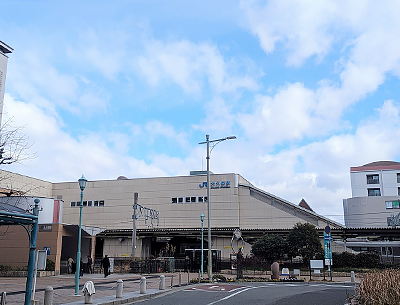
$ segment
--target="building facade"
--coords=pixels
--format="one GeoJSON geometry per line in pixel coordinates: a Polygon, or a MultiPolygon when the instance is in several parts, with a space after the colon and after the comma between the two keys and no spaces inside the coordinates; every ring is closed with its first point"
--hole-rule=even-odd
{"type": "Polygon", "coordinates": [[[7,64],[8,58],[7,54],[12,53],[13,49],[6,44],[4,42],[0,41],[0,125],[1,127],[2,123],[3,105],[5,89],[5,84],[7,68],[7,64]]]}
{"type": "MultiPolygon", "coordinates": [[[[187,249],[201,249],[201,222],[200,215],[204,213],[204,249],[210,247],[218,251],[222,258],[229,259],[231,254],[244,246],[244,254],[249,254],[251,249],[250,243],[268,232],[286,235],[296,223],[313,223],[322,232],[328,222],[333,229],[343,229],[342,225],[324,217],[308,209],[289,202],[256,187],[240,175],[234,173],[210,175],[210,201],[207,197],[206,176],[204,172],[195,172],[188,176],[127,179],[123,177],[113,180],[89,180],[84,191],[82,214],[82,227],[84,232],[82,246],[82,256],[84,260],[88,255],[98,259],[106,255],[113,257],[132,257],[145,258],[171,255],[178,258],[184,256],[187,249]],[[212,237],[209,242],[207,235],[207,207],[209,203],[211,211],[210,221],[212,237]],[[232,236],[236,229],[241,229],[243,240],[239,244],[232,236]],[[133,216],[136,212],[136,249],[133,245],[133,216]],[[135,195],[137,199],[136,211],[134,209],[135,195]],[[166,254],[166,249],[173,250],[166,254]]],[[[25,195],[49,197],[63,202],[61,228],[54,226],[61,233],[61,249],[54,249],[55,253],[60,253],[61,268],[69,255],[74,258],[76,251],[79,217],[80,191],[78,182],[51,183],[6,172],[0,174],[10,176],[9,184],[0,185],[4,190],[12,186],[19,186],[27,190],[25,195]],[[25,182],[17,184],[16,180],[25,182]]],[[[3,240],[7,239],[7,234],[0,234],[0,247],[3,240]]],[[[39,245],[48,248],[45,241],[39,245]]],[[[39,234],[38,241],[42,239],[39,234]]]]}
{"type": "Polygon", "coordinates": [[[373,227],[380,228],[395,227],[398,222],[399,209],[400,197],[400,163],[389,161],[379,161],[359,166],[350,168],[352,197],[343,201],[345,225],[349,228],[358,228],[373,227]]]}

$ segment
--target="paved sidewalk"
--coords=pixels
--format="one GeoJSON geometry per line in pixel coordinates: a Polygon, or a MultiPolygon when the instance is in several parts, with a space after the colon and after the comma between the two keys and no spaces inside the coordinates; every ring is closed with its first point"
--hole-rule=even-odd
{"type": "MultiPolygon", "coordinates": [[[[169,274],[165,274],[165,286],[166,290],[159,290],[159,286],[160,274],[154,274],[144,275],[146,278],[146,294],[140,294],[140,280],[142,275],[134,274],[112,274],[105,278],[103,274],[85,274],[80,278],[79,295],[75,296],[75,279],[73,274],[37,278],[36,290],[34,299],[40,302],[37,304],[43,304],[45,288],[49,286],[53,287],[53,305],[66,304],[72,305],[79,304],[84,304],[85,297],[82,292],[83,286],[86,281],[93,281],[95,288],[95,293],[93,296],[93,304],[118,304],[112,301],[121,300],[116,298],[116,287],[118,278],[123,280],[123,296],[122,300],[129,299],[129,301],[152,297],[158,294],[170,291],[171,285],[171,277],[173,276],[172,286],[178,287],[179,283],[179,273],[169,274]]],[[[22,277],[0,277],[0,292],[6,291],[7,295],[7,305],[19,305],[24,304],[26,279],[22,277]]],[[[181,282],[182,286],[188,284],[188,273],[181,273],[181,282]]],[[[193,278],[197,278],[198,274],[193,273],[189,275],[189,280],[193,278]]]]}
{"type": "MultiPolygon", "coordinates": [[[[73,274],[37,278],[35,298],[39,304],[44,304],[44,294],[45,288],[49,286],[53,287],[53,305],[73,305],[84,304],[85,297],[82,292],[82,288],[86,281],[93,281],[96,291],[93,297],[93,304],[100,305],[119,304],[115,301],[131,302],[145,298],[150,298],[160,294],[168,292],[174,289],[179,289],[179,273],[165,273],[165,286],[166,290],[159,291],[159,284],[160,274],[154,274],[144,275],[146,278],[146,294],[140,294],[140,280],[142,275],[134,274],[112,274],[105,278],[103,274],[85,274],[80,280],[79,295],[75,297],[75,279],[73,274]],[[116,299],[116,287],[118,278],[123,280],[123,299],[116,299]]],[[[25,293],[26,278],[20,277],[0,277],[0,292],[6,291],[7,295],[7,305],[20,305],[24,303],[25,293]]],[[[186,286],[191,279],[198,278],[198,273],[190,273],[188,279],[188,273],[181,273],[181,282],[182,286],[186,286]]],[[[343,283],[350,283],[350,277],[334,277],[332,282],[343,283]]],[[[322,278],[313,277],[313,281],[317,282],[322,280],[322,278]]],[[[235,278],[235,274],[224,274],[225,276],[235,278]]],[[[309,277],[302,276],[307,282],[309,277]]],[[[356,278],[357,283],[360,278],[356,278]]]]}

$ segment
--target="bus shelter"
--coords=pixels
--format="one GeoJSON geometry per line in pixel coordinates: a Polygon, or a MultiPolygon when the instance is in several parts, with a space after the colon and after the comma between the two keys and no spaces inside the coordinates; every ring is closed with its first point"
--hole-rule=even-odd
{"type": "Polygon", "coordinates": [[[35,205],[33,208],[33,213],[31,213],[15,206],[5,203],[0,203],[0,226],[20,225],[24,227],[27,232],[29,239],[29,252],[28,271],[27,276],[26,287],[25,300],[24,305],[30,305],[32,296],[32,289],[34,270],[35,258],[37,235],[38,227],[39,199],[34,199],[35,205]]]}

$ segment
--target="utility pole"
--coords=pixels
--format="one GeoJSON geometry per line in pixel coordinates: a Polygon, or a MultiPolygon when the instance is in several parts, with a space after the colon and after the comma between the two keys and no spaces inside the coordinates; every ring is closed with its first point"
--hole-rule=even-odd
{"type": "Polygon", "coordinates": [[[134,196],[133,213],[132,217],[133,221],[132,242],[132,257],[135,258],[136,256],[137,239],[136,234],[136,226],[137,214],[136,214],[138,199],[138,193],[136,192],[135,191],[134,196]]]}

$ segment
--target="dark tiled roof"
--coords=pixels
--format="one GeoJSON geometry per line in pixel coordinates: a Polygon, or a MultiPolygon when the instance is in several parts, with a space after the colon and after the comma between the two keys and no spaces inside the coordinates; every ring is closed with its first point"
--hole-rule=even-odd
{"type": "Polygon", "coordinates": [[[299,204],[299,206],[310,211],[313,211],[314,212],[312,209],[303,198],[302,199],[299,204]]]}

